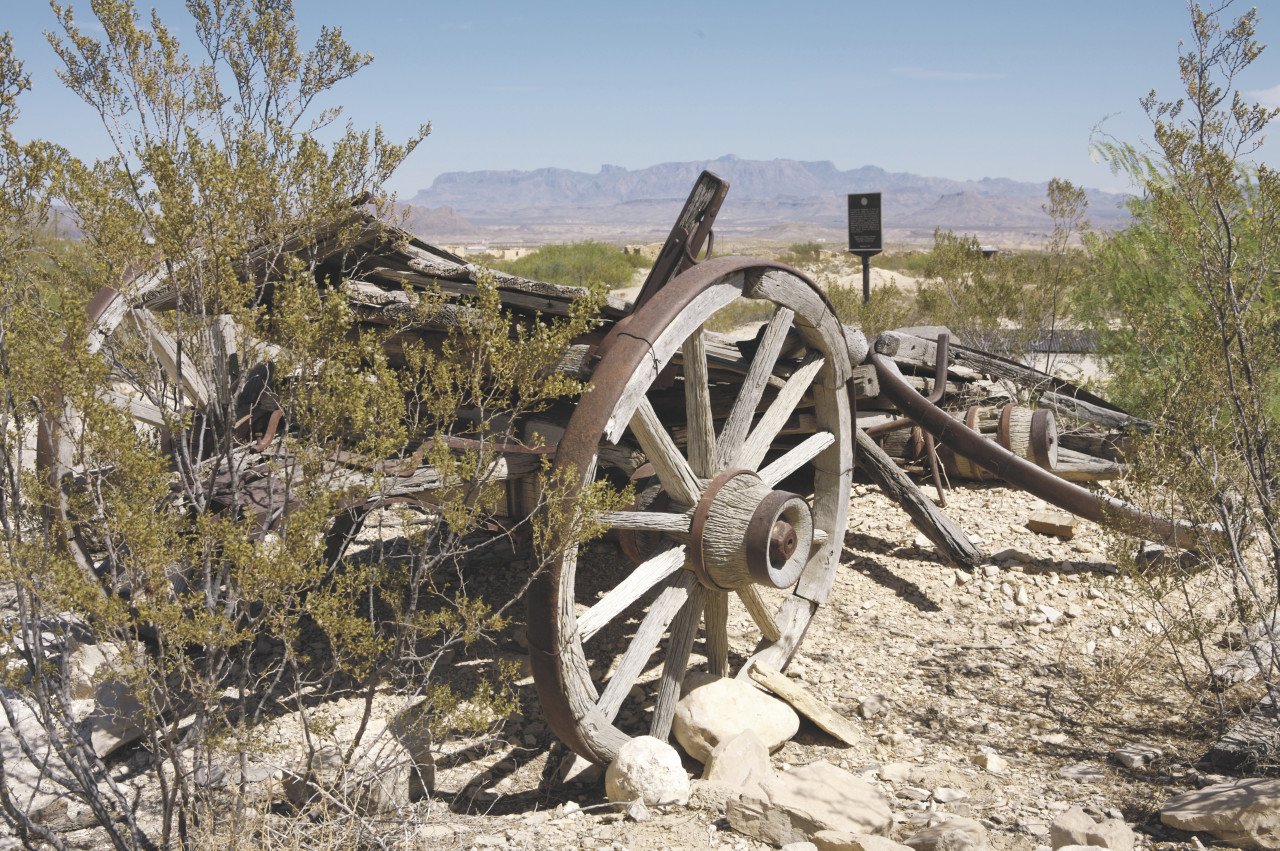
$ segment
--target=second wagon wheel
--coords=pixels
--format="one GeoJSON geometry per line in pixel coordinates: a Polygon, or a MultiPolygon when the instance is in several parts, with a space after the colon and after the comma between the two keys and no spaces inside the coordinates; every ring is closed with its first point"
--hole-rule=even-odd
{"type": "Polygon", "coordinates": [[[755,661],[781,670],[793,657],[816,610],[830,591],[843,543],[853,460],[851,415],[846,387],[850,366],[843,329],[817,286],[796,270],[754,258],[726,257],[707,261],[676,277],[617,330],[558,446],[554,465],[570,482],[560,507],[572,511],[581,490],[597,477],[598,448],[604,443],[632,442],[645,453],[665,496],[644,510],[609,512],[596,518],[610,529],[645,532],[647,558],[632,570],[600,571],[572,546],[563,546],[530,591],[529,635],[533,672],[549,726],[572,750],[595,762],[608,763],[631,736],[647,733],[666,740],[699,632],[709,672],[731,676],[730,606],[748,611],[758,639],[737,672],[741,677],[755,661]],[[736,375],[726,375],[708,355],[707,321],[719,310],[743,298],[762,306],[768,318],[751,358],[743,358],[736,375]],[[630,722],[620,720],[620,710],[646,671],[660,664],[651,716],[629,711],[630,722]],[[667,416],[658,410],[674,389],[682,416],[667,416]],[[812,498],[780,489],[783,481],[807,483],[812,498]],[[798,406],[812,407],[812,419],[795,415],[798,406]],[[679,364],[681,381],[668,367],[679,364]]]}

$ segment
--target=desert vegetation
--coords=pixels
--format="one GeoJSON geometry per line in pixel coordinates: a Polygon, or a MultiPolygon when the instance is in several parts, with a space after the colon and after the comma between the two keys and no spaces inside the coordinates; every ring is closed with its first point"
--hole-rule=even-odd
{"type": "MultiPolygon", "coordinates": [[[[582,812],[545,792],[580,761],[549,756],[549,726],[529,717],[528,633],[513,626],[518,604],[554,558],[581,547],[584,576],[622,563],[591,518],[640,513],[642,452],[626,445],[632,476],[571,491],[530,420],[573,410],[591,377],[565,364],[610,305],[608,291],[632,286],[645,261],[600,241],[551,246],[476,275],[465,295],[421,282],[440,255],[395,236],[412,262],[371,271],[394,208],[385,183],[431,129],[426,124],[403,140],[342,124],[333,89],[372,61],[331,28],[304,47],[290,0],[189,0],[182,28],[125,0],[93,0],[91,25],[55,2],[61,82],[95,112],[114,150],[92,163],[49,141],[19,142],[12,130],[31,83],[8,35],[0,37],[0,744],[0,820],[25,847],[158,848],[387,848],[432,841],[413,820],[433,797],[436,766],[505,753],[453,794],[458,809],[481,805],[537,749],[543,776],[505,837],[582,812]],[[512,275],[571,299],[514,313],[501,300],[512,275]],[[431,500],[403,498],[424,468],[434,475],[431,500]],[[377,271],[397,285],[361,288],[359,274],[377,271]],[[510,454],[514,446],[525,482],[509,491],[510,454]],[[76,224],[75,240],[50,227],[59,216],[76,224]]],[[[1040,825],[1050,778],[1025,795],[1002,779],[1000,746],[1057,747],[1087,722],[1142,701],[1192,708],[1154,734],[1172,739],[1215,735],[1240,713],[1280,701],[1280,175],[1255,158],[1274,111],[1247,102],[1235,83],[1260,53],[1252,10],[1235,19],[1194,6],[1177,98],[1144,98],[1155,141],[1149,149],[1099,136],[1095,150],[1135,185],[1131,225],[1116,233],[1091,232],[1083,190],[1053,179],[1043,206],[1053,225],[1044,249],[985,256],[976,238],[939,229],[929,250],[883,254],[875,263],[916,283],[877,287],[866,304],[846,262],[814,242],[790,245],[775,256],[818,280],[840,319],[870,336],[909,325],[944,325],[967,345],[1053,370],[1029,345],[1064,328],[1089,329],[1101,342],[1111,396],[1147,425],[1123,435],[1129,476],[1113,489],[1144,510],[1214,530],[1178,555],[1096,529],[966,571],[946,569],[866,485],[837,493],[864,512],[845,533],[836,595],[870,592],[854,606],[833,596],[841,630],[815,625],[813,652],[790,676],[872,730],[857,753],[931,817],[964,800],[956,776],[991,794],[989,827],[1040,825]],[[1047,651],[1045,633],[1076,618],[1118,641],[1122,630],[1088,605],[1111,600],[1143,642],[1047,651]],[[854,676],[891,677],[881,626],[922,660],[905,698],[851,692],[854,676]],[[927,741],[940,762],[960,736],[983,744],[926,789],[906,785],[927,741]],[[967,678],[1023,677],[1000,721],[967,678]],[[1225,687],[1220,662],[1228,647],[1251,673],[1244,688],[1225,687]],[[1006,792],[1022,809],[1016,823],[999,813],[1006,792]],[[996,611],[986,622],[965,611],[977,600],[996,611]]],[[[790,309],[740,297],[705,323],[710,332],[771,326],[774,344],[807,359],[768,392],[800,399],[824,362],[787,337],[790,309]]],[[[1012,515],[1017,498],[975,490],[956,501],[983,518],[1012,515]]],[[[794,764],[841,760],[829,746],[787,741],[776,742],[794,764]]],[[[654,709],[643,691],[619,689],[614,709],[637,716],[654,709]]],[[[708,367],[699,319],[681,357],[708,367]]],[[[727,382],[704,381],[706,409],[726,406],[727,382]]],[[[984,530],[993,543],[1032,547],[1021,530],[984,530]]],[[[537,840],[604,842],[593,826],[537,840]]],[[[724,825],[725,799],[708,804],[712,839],[724,825]]],[[[1274,773],[1277,757],[1264,748],[1248,768],[1274,773]]],[[[693,522],[674,512],[671,526],[688,541],[693,522]]],[[[713,339],[722,358],[739,351],[729,337],[713,339]]],[[[653,817],[643,806],[626,812],[637,825],[653,817]]],[[[760,395],[776,375],[757,373],[760,395]]]]}

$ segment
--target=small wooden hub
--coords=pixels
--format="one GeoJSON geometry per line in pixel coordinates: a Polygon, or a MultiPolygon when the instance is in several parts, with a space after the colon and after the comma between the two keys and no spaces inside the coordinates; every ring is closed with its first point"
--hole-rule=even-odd
{"type": "Polygon", "coordinates": [[[714,478],[703,493],[693,515],[689,550],[691,567],[701,583],[714,590],[732,590],[754,584],[786,589],[796,582],[807,561],[813,537],[813,520],[807,503],[796,494],[770,489],[752,470],[726,470],[714,478]]]}

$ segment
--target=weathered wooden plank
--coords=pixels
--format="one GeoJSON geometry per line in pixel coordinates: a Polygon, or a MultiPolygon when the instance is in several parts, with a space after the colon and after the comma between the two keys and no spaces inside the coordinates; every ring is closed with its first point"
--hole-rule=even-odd
{"type": "Polygon", "coordinates": [[[604,716],[612,721],[630,690],[645,669],[668,626],[686,604],[695,588],[701,587],[690,571],[678,571],[670,579],[668,585],[660,592],[634,634],[613,675],[600,695],[597,707],[604,716]]]}
{"type": "Polygon", "coordinates": [[[826,361],[821,356],[811,355],[803,366],[794,373],[749,434],[745,442],[737,448],[732,465],[755,470],[762,462],[773,442],[826,361]]]}
{"type": "Polygon", "coordinates": [[[1039,401],[1040,407],[1045,407],[1074,419],[1111,429],[1122,430],[1132,429],[1142,432],[1150,432],[1155,425],[1149,421],[1143,420],[1122,412],[1111,410],[1065,394],[1051,391],[1041,394],[1039,401]]]}
{"type": "Polygon", "coordinates": [[[837,438],[829,432],[823,431],[814,434],[759,471],[760,479],[768,486],[775,487],[783,480],[833,444],[837,438]]]}
{"type": "Polygon", "coordinates": [[[750,666],[750,678],[789,704],[821,729],[848,745],[857,745],[862,738],[857,727],[851,722],[828,707],[801,685],[765,664],[758,662],[750,666]]]}
{"type": "Polygon", "coordinates": [[[697,477],[710,478],[717,468],[716,435],[710,395],[707,361],[703,329],[699,328],[682,345],[683,361],[684,394],[688,433],[687,444],[689,465],[697,477]]]}
{"type": "Polygon", "coordinates": [[[956,567],[971,570],[983,561],[984,555],[972,542],[964,531],[930,500],[920,490],[893,461],[860,427],[855,432],[858,466],[892,499],[908,514],[914,524],[937,548],[942,557],[956,567]]]}
{"type": "Polygon", "coordinates": [[[778,307],[766,326],[763,335],[727,420],[722,428],[718,450],[720,467],[726,467],[746,437],[783,344],[794,315],[788,308],[778,307]]]}
{"type": "Polygon", "coordinates": [[[684,546],[677,546],[664,550],[637,567],[586,612],[578,616],[578,628],[581,639],[584,643],[649,591],[681,568],[685,560],[684,546]]]}
{"type": "Polygon", "coordinates": [[[672,627],[650,727],[650,734],[659,740],[666,741],[669,735],[677,703],[681,697],[682,684],[687,670],[690,655],[702,616],[708,590],[699,583],[694,587],[672,627]]]}
{"type": "Polygon", "coordinates": [[[700,483],[684,457],[679,451],[671,437],[666,431],[648,399],[642,397],[631,421],[632,432],[657,473],[660,480],[672,499],[678,503],[691,507],[697,504],[701,489],[700,483]]]}

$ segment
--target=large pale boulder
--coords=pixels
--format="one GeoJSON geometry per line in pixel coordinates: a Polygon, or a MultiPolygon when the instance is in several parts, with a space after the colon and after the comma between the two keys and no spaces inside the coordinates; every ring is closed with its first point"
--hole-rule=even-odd
{"type": "Polygon", "coordinates": [[[1213,785],[1176,796],[1168,800],[1160,812],[1163,824],[1182,830],[1207,832],[1242,848],[1275,851],[1280,848],[1280,779],[1248,778],[1213,785]]]}
{"type": "Polygon", "coordinates": [[[711,753],[706,761],[702,780],[718,783],[742,792],[755,791],[764,782],[773,776],[768,750],[752,730],[747,730],[719,743],[711,753]]]}
{"type": "Polygon", "coordinates": [[[620,747],[618,755],[605,772],[605,793],[610,801],[623,804],[639,800],[648,805],[682,804],[688,801],[690,794],[690,783],[675,749],[665,742],[651,736],[639,736],[620,747]]]}
{"type": "Polygon", "coordinates": [[[825,762],[817,762],[775,776],[763,783],[758,792],[727,801],[726,814],[730,825],[737,831],[778,846],[793,842],[811,841],[821,831],[833,831],[853,834],[887,834],[893,823],[890,807],[881,793],[850,773],[825,762]]]}
{"type": "Polygon", "coordinates": [[[719,743],[748,730],[752,731],[770,752],[775,751],[794,736],[799,728],[799,716],[791,706],[744,681],[702,674],[688,676],[685,696],[677,704],[673,724],[674,737],[691,757],[705,763],[719,743]]]}

